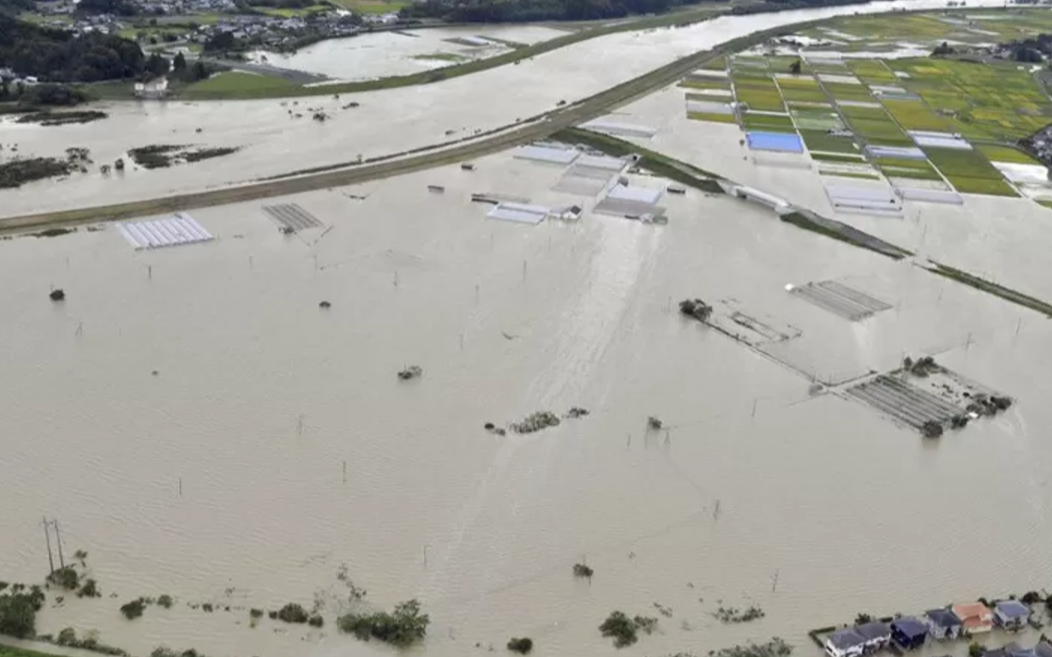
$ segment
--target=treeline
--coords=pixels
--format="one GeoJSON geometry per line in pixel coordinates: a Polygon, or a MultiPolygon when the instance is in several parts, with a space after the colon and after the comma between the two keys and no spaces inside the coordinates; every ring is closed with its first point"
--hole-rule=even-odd
{"type": "Polygon", "coordinates": [[[21,21],[6,13],[0,12],[0,68],[7,67],[24,76],[34,76],[43,81],[72,82],[89,82],[140,77],[146,73],[146,59],[138,44],[117,36],[91,33],[77,37],[68,32],[34,25],[21,21]]]}
{"type": "Polygon", "coordinates": [[[423,18],[436,18],[454,22],[521,22],[551,20],[587,20],[615,18],[638,14],[661,13],[673,7],[696,2],[681,0],[457,0],[425,0],[405,7],[401,12],[401,16],[406,19],[423,18]]]}
{"type": "Polygon", "coordinates": [[[857,4],[865,4],[871,0],[765,0],[764,2],[744,5],[736,5],[729,13],[737,15],[746,15],[784,11],[788,10],[838,6],[857,4]]]}
{"type": "Polygon", "coordinates": [[[1001,44],[1000,47],[1009,51],[1012,59],[1026,63],[1042,63],[1047,57],[1052,56],[1052,34],[1042,34],[1033,37],[1001,44]]]}
{"type": "MultiPolygon", "coordinates": [[[[426,0],[409,5],[400,12],[405,19],[434,18],[455,22],[518,22],[552,20],[588,20],[618,18],[633,15],[662,13],[679,6],[697,4],[702,0],[426,0]]],[[[735,6],[731,13],[738,14],[763,13],[802,8],[862,4],[870,0],[767,0],[759,3],[735,6]]]]}

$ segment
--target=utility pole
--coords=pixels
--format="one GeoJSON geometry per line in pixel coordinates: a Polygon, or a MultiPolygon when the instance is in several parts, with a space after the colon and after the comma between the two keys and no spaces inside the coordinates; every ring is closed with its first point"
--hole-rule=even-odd
{"type": "Polygon", "coordinates": [[[776,591],[777,583],[778,585],[779,574],[779,570],[776,570],[776,571],[772,579],[772,593],[776,591]]]}
{"type": "Polygon", "coordinates": [[[50,542],[50,533],[48,527],[49,524],[45,516],[43,519],[42,524],[45,530],[45,536],[48,553],[49,561],[49,565],[51,574],[55,572],[53,557],[50,542]]]}
{"type": "Polygon", "coordinates": [[[65,568],[63,553],[62,548],[62,544],[59,532],[59,525],[57,519],[53,521],[56,534],[56,539],[60,561],[61,568],[65,568]]]}

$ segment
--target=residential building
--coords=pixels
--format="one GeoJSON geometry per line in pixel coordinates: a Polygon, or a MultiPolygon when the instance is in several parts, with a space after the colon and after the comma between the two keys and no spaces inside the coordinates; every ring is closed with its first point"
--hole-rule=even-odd
{"type": "Polygon", "coordinates": [[[905,650],[910,650],[922,647],[925,643],[929,630],[928,625],[919,619],[911,617],[903,617],[895,620],[891,623],[891,628],[892,638],[897,645],[905,650]]]}
{"type": "Polygon", "coordinates": [[[892,636],[892,631],[888,624],[878,621],[873,621],[857,625],[854,628],[856,633],[863,637],[865,641],[865,651],[870,652],[882,649],[886,647],[890,644],[892,636]]]}
{"type": "Polygon", "coordinates": [[[1018,629],[1024,626],[1029,620],[1031,614],[1031,610],[1028,606],[1017,600],[1008,599],[1000,601],[995,604],[993,612],[995,621],[997,625],[1005,629],[1018,629]]]}
{"type": "Polygon", "coordinates": [[[855,631],[853,628],[846,628],[832,632],[824,643],[825,652],[831,657],[860,657],[865,652],[866,639],[855,631]]]}
{"type": "Polygon", "coordinates": [[[971,635],[989,632],[994,628],[993,612],[984,604],[980,602],[975,602],[955,605],[950,608],[960,621],[964,635],[971,635]]]}
{"type": "Polygon", "coordinates": [[[962,631],[962,626],[961,622],[953,612],[947,609],[935,609],[925,612],[925,619],[929,628],[929,633],[934,639],[941,640],[958,638],[962,631]]]}

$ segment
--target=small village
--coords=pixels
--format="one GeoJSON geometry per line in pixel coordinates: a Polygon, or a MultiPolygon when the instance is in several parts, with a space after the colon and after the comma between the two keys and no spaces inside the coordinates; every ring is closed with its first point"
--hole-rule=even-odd
{"type": "Polygon", "coordinates": [[[897,616],[875,619],[861,613],[852,626],[831,627],[810,631],[809,635],[828,657],[859,657],[885,651],[898,655],[927,648],[926,654],[959,654],[964,645],[951,643],[967,641],[968,657],[1052,657],[1052,643],[1042,633],[1033,645],[1022,645],[1017,636],[1029,629],[1040,630],[1043,626],[1033,606],[1044,599],[1034,591],[1019,599],[1011,598],[989,602],[983,599],[928,610],[916,616],[897,616]]]}

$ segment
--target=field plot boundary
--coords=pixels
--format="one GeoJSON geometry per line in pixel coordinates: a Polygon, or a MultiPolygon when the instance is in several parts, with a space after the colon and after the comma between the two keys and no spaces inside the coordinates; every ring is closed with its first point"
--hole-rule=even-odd
{"type": "Polygon", "coordinates": [[[297,232],[308,229],[324,227],[324,224],[318,218],[305,210],[297,204],[275,204],[262,206],[262,211],[278,224],[281,228],[297,232]]]}
{"type": "Polygon", "coordinates": [[[845,389],[847,395],[867,405],[895,421],[920,430],[928,422],[936,422],[942,426],[961,414],[961,409],[946,401],[893,375],[883,374],[845,389]]]}
{"type": "Polygon", "coordinates": [[[847,286],[834,280],[826,280],[793,287],[790,293],[836,315],[853,322],[868,318],[880,312],[891,309],[893,306],[864,292],[847,286]]]}

